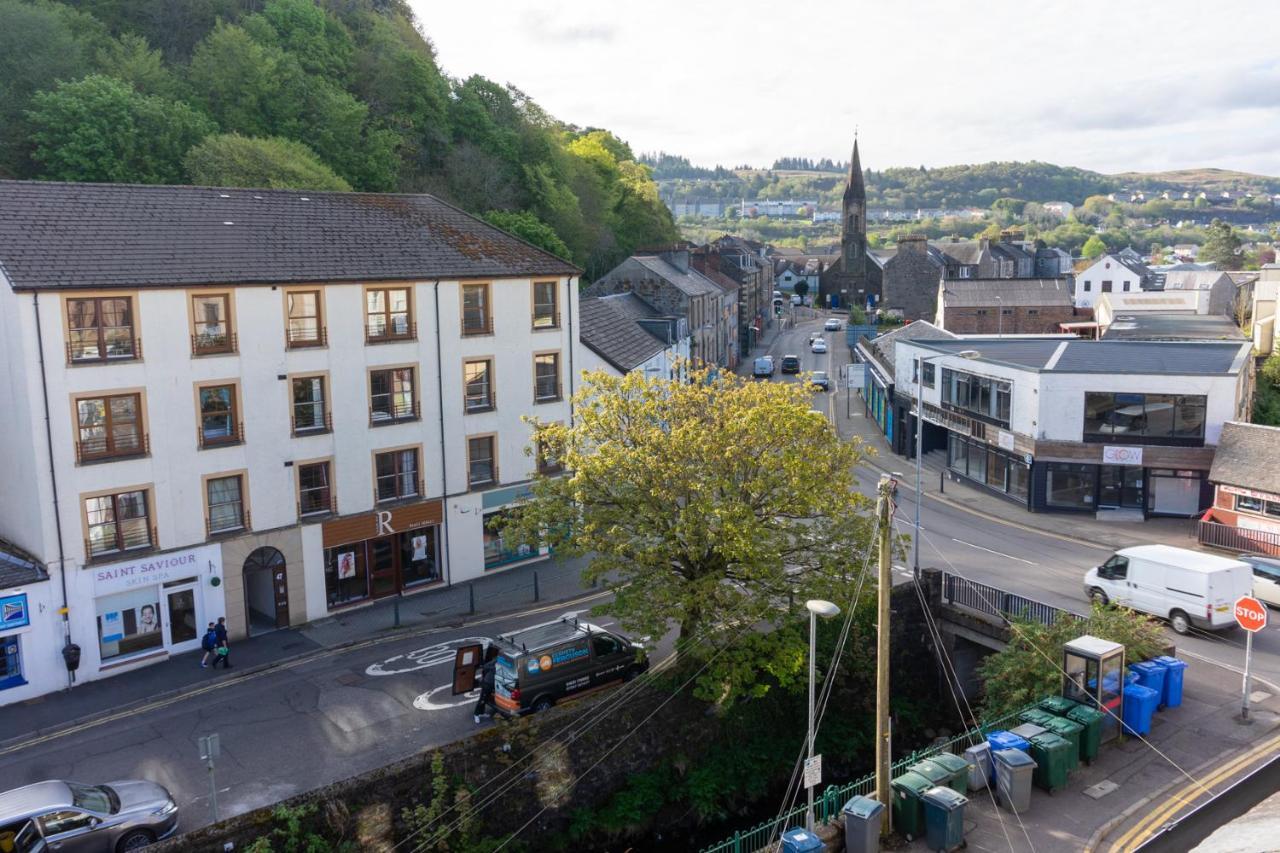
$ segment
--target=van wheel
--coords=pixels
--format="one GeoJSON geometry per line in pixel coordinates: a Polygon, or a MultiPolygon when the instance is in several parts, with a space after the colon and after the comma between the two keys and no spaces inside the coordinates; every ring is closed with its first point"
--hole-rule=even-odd
{"type": "Polygon", "coordinates": [[[1169,620],[1172,628],[1178,635],[1185,635],[1189,632],[1191,625],[1189,618],[1182,610],[1175,610],[1170,613],[1169,620]]]}
{"type": "Polygon", "coordinates": [[[549,697],[539,697],[532,706],[532,710],[536,713],[540,712],[544,712],[550,709],[554,705],[554,701],[549,697]]]}
{"type": "Polygon", "coordinates": [[[1106,606],[1109,604],[1109,600],[1105,592],[1101,589],[1096,587],[1091,590],[1090,597],[1092,601],[1100,606],[1106,606]]]}
{"type": "Polygon", "coordinates": [[[121,838],[116,847],[117,853],[128,853],[139,850],[153,843],[154,839],[150,832],[143,830],[135,830],[121,838]]]}

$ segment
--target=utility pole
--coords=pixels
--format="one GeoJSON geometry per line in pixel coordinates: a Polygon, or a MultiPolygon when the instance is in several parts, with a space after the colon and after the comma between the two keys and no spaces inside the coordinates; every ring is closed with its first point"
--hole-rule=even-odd
{"type": "Polygon", "coordinates": [[[885,807],[885,818],[882,824],[882,834],[887,835],[891,832],[892,791],[890,784],[892,758],[890,749],[889,680],[890,652],[890,596],[892,591],[891,554],[892,505],[897,483],[894,479],[882,474],[878,486],[877,517],[878,581],[876,716],[876,798],[885,807]]]}

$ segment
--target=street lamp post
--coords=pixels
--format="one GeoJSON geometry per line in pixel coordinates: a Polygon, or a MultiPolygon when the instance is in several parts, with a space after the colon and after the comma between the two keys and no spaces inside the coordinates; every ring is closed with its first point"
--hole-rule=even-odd
{"type": "MultiPolygon", "coordinates": [[[[915,382],[916,402],[916,420],[915,424],[916,440],[915,452],[916,460],[913,559],[913,578],[918,582],[920,574],[920,562],[922,483],[923,413],[922,389],[923,385],[923,365],[950,354],[944,353],[929,357],[917,358],[915,382]]],[[[980,354],[977,350],[964,350],[953,354],[959,358],[970,359],[977,358],[980,354]]]]}
{"type": "MultiPolygon", "coordinates": [[[[810,615],[809,648],[808,711],[807,763],[814,758],[815,724],[815,704],[814,700],[815,684],[816,620],[818,616],[830,618],[840,614],[840,608],[832,602],[816,599],[805,602],[810,615]]],[[[813,787],[806,784],[807,794],[806,828],[811,834],[814,830],[813,787]]]]}
{"type": "Polygon", "coordinates": [[[998,336],[1002,336],[1003,315],[1002,296],[996,295],[998,315],[998,336]]]}

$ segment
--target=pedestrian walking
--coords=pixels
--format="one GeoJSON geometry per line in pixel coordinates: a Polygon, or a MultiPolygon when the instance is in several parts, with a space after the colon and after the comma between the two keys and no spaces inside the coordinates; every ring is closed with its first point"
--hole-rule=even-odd
{"type": "Polygon", "coordinates": [[[480,696],[473,712],[474,723],[479,725],[482,716],[491,716],[489,709],[495,690],[496,668],[496,660],[498,653],[496,646],[491,646],[487,649],[485,661],[481,667],[480,696]]]}
{"type": "Polygon", "coordinates": [[[200,664],[201,668],[207,668],[210,656],[213,655],[217,646],[217,634],[214,622],[209,622],[207,630],[203,636],[201,642],[203,653],[200,664]]]}
{"type": "Polygon", "coordinates": [[[215,655],[213,663],[215,669],[220,661],[226,669],[230,668],[228,636],[225,621],[225,617],[220,617],[214,627],[215,635],[215,655]]]}

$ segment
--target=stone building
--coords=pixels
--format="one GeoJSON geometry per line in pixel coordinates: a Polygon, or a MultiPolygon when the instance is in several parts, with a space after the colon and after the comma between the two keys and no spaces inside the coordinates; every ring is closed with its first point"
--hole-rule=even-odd
{"type": "Polygon", "coordinates": [[[1050,334],[1059,332],[1059,323],[1071,323],[1077,316],[1072,296],[1062,279],[971,279],[956,281],[943,281],[939,283],[937,325],[956,334],[1050,334]]]}
{"type": "Polygon", "coordinates": [[[867,250],[866,227],[866,193],[857,142],[855,138],[842,204],[841,257],[821,274],[818,293],[824,304],[831,304],[833,299],[841,306],[852,304],[871,307],[880,302],[882,277],[881,267],[870,258],[867,250]]]}

